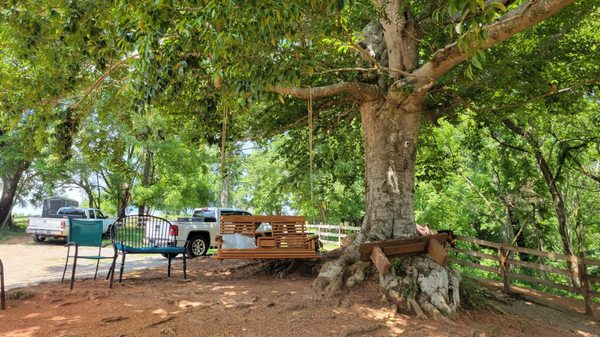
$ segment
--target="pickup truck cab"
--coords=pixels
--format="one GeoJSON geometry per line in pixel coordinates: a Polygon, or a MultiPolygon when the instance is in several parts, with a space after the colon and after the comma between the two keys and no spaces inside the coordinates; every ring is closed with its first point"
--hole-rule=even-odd
{"type": "Polygon", "coordinates": [[[244,209],[228,208],[222,208],[208,207],[206,208],[195,208],[190,218],[180,218],[172,224],[177,225],[178,230],[177,239],[177,246],[183,246],[188,240],[187,256],[190,258],[206,255],[208,249],[217,247],[216,237],[219,233],[220,229],[220,219],[222,215],[253,215],[244,209]]]}
{"type": "Polygon", "coordinates": [[[68,224],[69,218],[78,218],[98,220],[99,218],[103,223],[103,233],[107,233],[110,225],[114,223],[115,219],[107,219],[100,210],[93,208],[67,207],[63,207],[58,210],[56,215],[51,215],[44,217],[30,217],[26,232],[32,234],[32,237],[35,242],[41,242],[45,241],[47,237],[62,238],[68,238],[68,224]]]}

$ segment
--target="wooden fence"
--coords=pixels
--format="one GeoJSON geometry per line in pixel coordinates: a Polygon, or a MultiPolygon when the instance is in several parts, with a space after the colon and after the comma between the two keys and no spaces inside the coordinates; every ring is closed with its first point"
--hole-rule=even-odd
{"type": "Polygon", "coordinates": [[[307,227],[310,231],[318,235],[321,242],[326,243],[341,245],[342,239],[348,235],[360,231],[360,227],[348,226],[343,223],[339,225],[317,224],[308,224],[307,227]]]}
{"type": "Polygon", "coordinates": [[[600,293],[594,290],[600,288],[600,276],[591,275],[589,266],[600,266],[600,260],[590,259],[580,256],[576,256],[547,252],[521,247],[517,247],[499,243],[473,238],[459,236],[456,238],[457,248],[448,248],[451,253],[450,262],[463,266],[499,275],[502,279],[505,292],[510,292],[511,280],[518,280],[533,283],[582,295],[584,299],[586,313],[592,314],[592,298],[600,297],[600,293]],[[562,275],[559,277],[553,276],[551,281],[547,273],[562,275]],[[481,264],[486,260],[492,262],[481,264]]]}

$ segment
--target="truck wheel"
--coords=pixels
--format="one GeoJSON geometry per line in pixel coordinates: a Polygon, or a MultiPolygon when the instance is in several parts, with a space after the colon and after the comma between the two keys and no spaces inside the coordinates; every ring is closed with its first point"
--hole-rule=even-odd
{"type": "Polygon", "coordinates": [[[45,238],[47,237],[43,236],[37,234],[33,234],[32,237],[34,242],[43,242],[47,239],[45,238]]]}
{"type": "Polygon", "coordinates": [[[201,236],[194,236],[192,237],[191,237],[188,244],[187,253],[190,258],[193,258],[206,255],[209,247],[209,244],[206,238],[201,236]]]}
{"type": "Polygon", "coordinates": [[[174,257],[178,256],[178,253],[161,253],[162,256],[166,258],[170,258],[169,257],[170,254],[171,258],[176,258],[174,257]]]}

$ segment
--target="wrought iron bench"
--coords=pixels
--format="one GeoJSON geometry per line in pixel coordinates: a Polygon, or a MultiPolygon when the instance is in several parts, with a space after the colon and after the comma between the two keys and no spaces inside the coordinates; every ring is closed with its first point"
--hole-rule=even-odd
{"type": "MultiPolygon", "coordinates": [[[[149,215],[131,215],[118,218],[111,227],[110,232],[111,241],[122,258],[121,262],[119,278],[119,283],[122,283],[122,277],[126,256],[128,254],[162,254],[168,258],[168,277],[170,277],[171,271],[171,261],[174,256],[182,253],[183,263],[183,275],[185,280],[187,278],[186,267],[186,255],[187,241],[182,245],[178,245],[177,234],[178,236],[178,227],[165,219],[149,215]]],[[[111,285],[114,275],[114,271],[111,276],[111,285]]]]}
{"type": "Polygon", "coordinates": [[[222,216],[220,223],[220,234],[217,238],[218,251],[215,259],[295,259],[320,258],[318,237],[307,232],[304,217],[298,216],[222,216]],[[271,230],[262,233],[257,232],[257,228],[262,224],[270,224],[271,230]]]}

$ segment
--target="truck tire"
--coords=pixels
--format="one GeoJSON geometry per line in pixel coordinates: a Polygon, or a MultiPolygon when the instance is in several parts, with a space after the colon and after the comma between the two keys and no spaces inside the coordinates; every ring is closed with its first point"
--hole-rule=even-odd
{"type": "Polygon", "coordinates": [[[187,254],[189,258],[193,258],[206,255],[209,248],[209,244],[208,240],[204,237],[199,235],[195,235],[190,237],[189,242],[187,249],[187,254]]]}
{"type": "Polygon", "coordinates": [[[35,234],[33,234],[32,237],[34,242],[44,242],[46,239],[46,237],[41,235],[35,234]]]}

